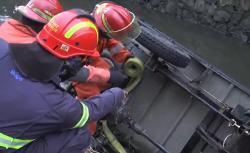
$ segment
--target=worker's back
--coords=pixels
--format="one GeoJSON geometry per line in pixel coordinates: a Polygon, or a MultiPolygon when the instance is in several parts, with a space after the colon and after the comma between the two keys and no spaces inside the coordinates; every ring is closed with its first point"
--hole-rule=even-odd
{"type": "MultiPolygon", "coordinates": [[[[0,120],[0,143],[1,141],[1,134],[15,138],[27,140],[28,139],[35,139],[50,132],[68,128],[72,127],[75,121],[79,120],[82,112],[81,108],[80,103],[76,103],[74,99],[71,96],[57,88],[54,84],[50,83],[44,83],[32,81],[22,76],[22,75],[15,66],[9,48],[8,44],[2,40],[0,40],[0,75],[1,73],[0,82],[0,113],[1,111],[0,120]],[[68,117],[66,112],[70,112],[71,115],[68,117]],[[72,112],[76,112],[75,114],[72,112]]],[[[1,144],[0,149],[1,151],[1,144]]]]}
{"type": "Polygon", "coordinates": [[[19,21],[12,19],[6,19],[4,22],[0,23],[0,29],[1,33],[0,34],[0,38],[5,40],[6,41],[10,43],[28,43],[35,40],[36,32],[29,27],[30,26],[25,25],[19,21]]]}

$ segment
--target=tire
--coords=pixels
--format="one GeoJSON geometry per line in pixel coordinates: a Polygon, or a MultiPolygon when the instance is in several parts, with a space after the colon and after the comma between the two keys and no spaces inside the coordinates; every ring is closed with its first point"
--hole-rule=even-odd
{"type": "Polygon", "coordinates": [[[187,66],[190,61],[190,56],[188,55],[176,46],[173,42],[168,39],[161,36],[159,31],[153,29],[153,28],[141,25],[142,30],[141,34],[138,36],[136,40],[142,45],[148,49],[154,54],[162,58],[168,62],[178,67],[182,67],[183,68],[187,66]]]}

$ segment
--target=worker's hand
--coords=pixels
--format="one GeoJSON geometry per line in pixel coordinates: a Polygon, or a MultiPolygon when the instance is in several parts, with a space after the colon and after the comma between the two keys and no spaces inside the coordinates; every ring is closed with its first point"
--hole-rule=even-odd
{"type": "Polygon", "coordinates": [[[126,75],[119,71],[110,71],[110,80],[109,78],[108,83],[112,84],[113,87],[117,87],[124,88],[126,85],[129,79],[126,75]]]}
{"type": "Polygon", "coordinates": [[[123,94],[122,105],[115,110],[107,116],[106,116],[108,119],[113,121],[113,123],[118,124],[119,124],[125,119],[128,114],[127,106],[126,105],[128,101],[128,92],[124,90],[123,89],[124,96],[123,94]]]}
{"type": "Polygon", "coordinates": [[[65,61],[65,62],[60,73],[60,77],[62,81],[68,80],[70,78],[76,75],[79,70],[80,72],[80,70],[83,66],[83,64],[81,60],[83,60],[79,57],[73,57],[75,58],[71,58],[65,61]]]}

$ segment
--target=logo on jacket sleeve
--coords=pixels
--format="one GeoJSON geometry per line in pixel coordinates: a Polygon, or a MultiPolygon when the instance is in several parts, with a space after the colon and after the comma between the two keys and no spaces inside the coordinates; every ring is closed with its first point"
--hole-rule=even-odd
{"type": "Polygon", "coordinates": [[[12,69],[11,68],[10,73],[17,81],[23,81],[24,78],[23,78],[19,72],[14,69],[12,69]]]}

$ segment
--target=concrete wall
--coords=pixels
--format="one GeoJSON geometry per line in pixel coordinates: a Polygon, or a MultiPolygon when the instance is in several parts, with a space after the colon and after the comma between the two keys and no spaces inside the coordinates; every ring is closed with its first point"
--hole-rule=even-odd
{"type": "Polygon", "coordinates": [[[153,11],[156,11],[173,16],[180,19],[194,23],[199,24],[210,27],[226,35],[236,37],[243,40],[243,41],[250,42],[250,0],[136,0],[140,4],[153,11]]]}

